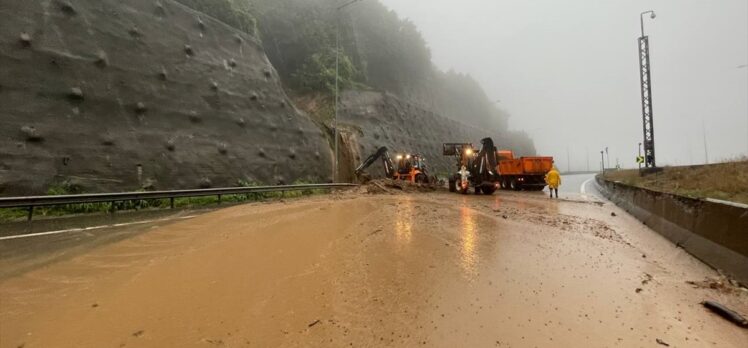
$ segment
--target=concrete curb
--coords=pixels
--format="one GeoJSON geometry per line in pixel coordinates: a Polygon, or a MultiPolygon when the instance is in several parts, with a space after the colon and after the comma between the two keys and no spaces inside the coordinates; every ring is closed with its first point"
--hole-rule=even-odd
{"type": "Polygon", "coordinates": [[[671,241],[710,266],[720,270],[744,284],[748,284],[748,207],[741,204],[736,204],[714,200],[702,200],[630,186],[619,182],[608,181],[598,175],[596,179],[601,193],[609,200],[626,210],[645,224],[671,241]]]}

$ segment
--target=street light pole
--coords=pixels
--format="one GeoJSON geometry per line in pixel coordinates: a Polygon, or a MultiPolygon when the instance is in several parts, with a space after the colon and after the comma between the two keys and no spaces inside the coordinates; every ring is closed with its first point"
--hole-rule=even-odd
{"type": "Polygon", "coordinates": [[[641,35],[638,40],[640,71],[640,82],[642,105],[643,129],[643,138],[645,162],[645,166],[649,168],[656,168],[653,123],[652,94],[651,73],[648,36],[644,34],[644,15],[649,13],[651,20],[656,17],[654,11],[643,11],[640,16],[641,35]]]}
{"type": "Polygon", "coordinates": [[[601,157],[601,165],[603,176],[605,175],[605,164],[604,155],[604,151],[600,151],[601,157]]]}
{"type": "Polygon", "coordinates": [[[587,171],[588,173],[590,170],[589,155],[589,151],[587,147],[585,149],[586,155],[586,159],[587,167],[586,165],[587,171]]]}
{"type": "Polygon", "coordinates": [[[610,168],[611,168],[610,163],[610,158],[609,154],[608,147],[605,147],[605,154],[607,158],[607,167],[610,168]]]}
{"type": "Polygon", "coordinates": [[[339,180],[339,138],[338,123],[339,101],[339,70],[340,36],[340,13],[342,9],[362,0],[352,0],[345,4],[336,8],[336,50],[335,69],[334,114],[333,126],[334,130],[334,148],[333,171],[332,177],[334,183],[339,180]]]}
{"type": "Polygon", "coordinates": [[[706,164],[709,164],[709,159],[708,152],[706,135],[705,126],[703,119],[702,120],[702,125],[703,141],[704,145],[705,161],[706,164]]]}

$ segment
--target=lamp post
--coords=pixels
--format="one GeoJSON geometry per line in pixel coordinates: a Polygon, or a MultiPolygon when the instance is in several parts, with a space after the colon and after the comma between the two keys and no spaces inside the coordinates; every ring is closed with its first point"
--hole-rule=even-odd
{"type": "Polygon", "coordinates": [[[601,150],[600,152],[601,156],[601,165],[603,176],[605,175],[605,166],[604,155],[604,151],[601,150]]]}
{"type": "Polygon", "coordinates": [[[640,82],[642,105],[643,129],[643,139],[645,158],[645,166],[649,168],[656,168],[654,140],[653,121],[651,72],[649,52],[649,44],[648,37],[644,33],[644,15],[649,13],[651,20],[656,17],[655,12],[650,10],[640,13],[641,35],[638,40],[640,71],[640,82]]]}
{"type": "Polygon", "coordinates": [[[339,174],[339,140],[338,121],[339,99],[339,73],[340,39],[340,10],[362,0],[352,0],[336,8],[336,49],[335,70],[334,113],[333,127],[334,129],[334,148],[333,171],[333,182],[337,182],[339,174]]]}
{"type": "Polygon", "coordinates": [[[704,120],[702,118],[702,123],[703,141],[704,145],[705,161],[706,164],[709,164],[709,160],[706,135],[704,120]]]}
{"type": "Polygon", "coordinates": [[[645,11],[640,14],[641,35],[641,37],[644,37],[644,23],[643,25],[644,16],[645,14],[649,14],[651,19],[655,19],[656,17],[656,15],[654,11],[652,10],[647,10],[649,11],[645,11]]]}
{"type": "Polygon", "coordinates": [[[605,154],[607,158],[607,167],[610,168],[611,168],[610,163],[610,158],[609,154],[608,147],[605,147],[605,154]]]}
{"type": "Polygon", "coordinates": [[[586,161],[587,167],[586,165],[587,171],[588,172],[590,172],[590,167],[589,156],[589,152],[587,146],[585,149],[586,157],[586,161]]]}

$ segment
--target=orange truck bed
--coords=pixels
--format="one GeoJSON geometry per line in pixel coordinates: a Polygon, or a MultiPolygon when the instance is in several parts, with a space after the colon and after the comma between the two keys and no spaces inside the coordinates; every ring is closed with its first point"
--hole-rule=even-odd
{"type": "Polygon", "coordinates": [[[502,175],[544,175],[552,169],[553,163],[553,157],[522,157],[515,159],[508,159],[499,161],[499,173],[502,175]]]}
{"type": "Polygon", "coordinates": [[[545,186],[545,175],[553,168],[553,157],[542,157],[538,156],[514,158],[512,151],[508,150],[499,150],[497,154],[499,158],[499,162],[497,166],[501,188],[505,189],[522,190],[542,190],[545,186]]]}

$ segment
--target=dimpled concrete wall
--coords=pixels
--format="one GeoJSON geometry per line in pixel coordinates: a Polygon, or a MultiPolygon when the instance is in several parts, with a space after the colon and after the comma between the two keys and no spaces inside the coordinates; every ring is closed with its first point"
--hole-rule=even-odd
{"type": "Polygon", "coordinates": [[[204,15],[169,0],[1,0],[0,8],[0,195],[39,194],[52,184],[67,181],[91,191],[121,191],[148,188],[162,189],[231,186],[242,180],[270,183],[292,182],[299,178],[328,181],[331,165],[331,151],[323,134],[309,119],[294,108],[283,91],[276,73],[257,40],[204,15]]]}
{"type": "MultiPolygon", "coordinates": [[[[506,143],[506,137],[499,131],[474,127],[439,115],[402,100],[390,94],[369,91],[363,92],[349,91],[343,94],[340,115],[341,126],[345,129],[343,134],[346,153],[342,153],[341,165],[348,160],[353,168],[382,146],[387,146],[392,156],[399,152],[416,152],[424,155],[432,169],[432,174],[443,174],[457,171],[455,158],[443,156],[442,144],[446,142],[472,142],[475,147],[480,148],[480,139],[491,136],[498,148],[512,148],[511,144],[506,143]]],[[[382,177],[381,165],[377,163],[367,171],[374,177],[382,177]]],[[[352,173],[342,173],[350,177],[352,173]]]]}

